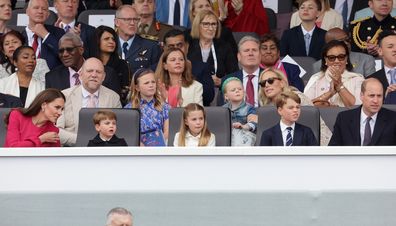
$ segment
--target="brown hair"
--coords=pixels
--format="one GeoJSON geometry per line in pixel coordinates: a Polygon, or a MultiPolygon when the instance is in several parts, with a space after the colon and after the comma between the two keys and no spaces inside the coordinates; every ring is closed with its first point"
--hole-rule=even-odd
{"type": "Polygon", "coordinates": [[[276,107],[279,108],[283,107],[287,102],[288,99],[291,99],[295,101],[296,103],[301,104],[301,100],[299,96],[293,92],[288,90],[282,92],[278,95],[276,97],[274,102],[276,107]]]}
{"type": "Polygon", "coordinates": [[[192,38],[199,39],[200,37],[200,25],[203,20],[208,16],[208,17],[211,16],[215,18],[217,23],[216,33],[214,38],[220,38],[221,30],[221,24],[218,18],[214,12],[207,10],[202,10],[197,14],[192,23],[191,29],[191,33],[190,33],[192,38]]]}
{"type": "MultiPolygon", "coordinates": [[[[317,5],[318,11],[321,11],[322,9],[322,4],[321,0],[311,0],[317,5]]],[[[299,0],[299,9],[303,3],[307,1],[310,1],[308,0],[299,0]]]]}
{"type": "Polygon", "coordinates": [[[113,111],[109,110],[99,110],[94,114],[93,119],[94,124],[96,125],[100,124],[101,121],[106,120],[106,119],[113,120],[117,121],[117,117],[115,113],[113,111]]]}
{"type": "Polygon", "coordinates": [[[181,146],[185,146],[185,140],[186,134],[189,129],[185,122],[190,112],[195,111],[201,111],[203,112],[204,120],[204,126],[201,132],[201,136],[199,140],[198,146],[206,146],[208,143],[210,139],[211,135],[211,133],[207,127],[206,113],[205,112],[204,107],[196,103],[191,103],[184,107],[183,114],[181,121],[181,123],[179,133],[178,145],[181,146]]]}

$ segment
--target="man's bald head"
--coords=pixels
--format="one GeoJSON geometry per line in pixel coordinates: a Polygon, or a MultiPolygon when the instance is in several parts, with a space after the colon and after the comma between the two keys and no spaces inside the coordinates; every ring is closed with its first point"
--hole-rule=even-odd
{"type": "Polygon", "coordinates": [[[325,42],[327,43],[333,40],[345,41],[348,37],[348,34],[343,30],[337,27],[330,29],[326,32],[325,38],[325,42]]]}

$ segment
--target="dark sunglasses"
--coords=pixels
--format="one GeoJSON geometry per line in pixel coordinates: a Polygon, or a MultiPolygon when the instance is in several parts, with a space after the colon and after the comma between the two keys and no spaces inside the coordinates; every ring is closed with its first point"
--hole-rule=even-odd
{"type": "Polygon", "coordinates": [[[278,81],[282,80],[282,79],[275,77],[270,78],[265,80],[261,80],[259,83],[259,84],[261,87],[265,87],[267,82],[269,82],[267,83],[271,85],[273,84],[275,80],[280,80],[278,81]]]}
{"type": "Polygon", "coordinates": [[[65,50],[66,51],[69,53],[71,53],[77,48],[81,46],[76,46],[74,47],[68,47],[59,49],[58,52],[59,54],[63,54],[65,50]]]}
{"type": "Polygon", "coordinates": [[[334,55],[329,55],[325,57],[331,62],[334,62],[337,58],[339,61],[343,61],[345,60],[347,55],[346,54],[343,54],[339,55],[336,56],[334,55]]]}

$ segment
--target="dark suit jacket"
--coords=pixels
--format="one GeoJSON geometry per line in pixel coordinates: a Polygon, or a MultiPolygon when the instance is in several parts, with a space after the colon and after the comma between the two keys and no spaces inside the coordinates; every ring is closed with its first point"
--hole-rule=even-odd
{"type": "MultiPolygon", "coordinates": [[[[58,56],[58,42],[59,40],[64,34],[65,33],[63,29],[50,25],[49,25],[44,24],[45,27],[49,33],[49,35],[45,41],[41,43],[41,50],[40,55],[42,59],[45,59],[50,70],[56,67],[57,66],[62,64],[58,56]]],[[[28,39],[27,34],[25,29],[22,33],[26,40],[28,43],[28,39]]]]}
{"type": "MultiPolygon", "coordinates": [[[[297,26],[283,32],[280,44],[280,50],[281,56],[289,55],[292,56],[307,56],[305,48],[305,43],[303,34],[301,26],[297,26]]],[[[309,51],[309,56],[314,58],[318,61],[321,57],[322,47],[326,44],[324,39],[326,31],[318,27],[316,27],[312,34],[309,51]]]]}
{"type": "MultiPolygon", "coordinates": [[[[68,68],[63,65],[61,65],[53,69],[46,73],[45,78],[45,87],[48,88],[55,88],[60,90],[64,90],[65,89],[70,88],[69,72],[68,68]]],[[[120,82],[116,73],[112,68],[108,67],[105,66],[105,70],[106,74],[105,78],[103,82],[103,85],[112,90],[118,94],[122,93],[121,92],[121,87],[120,82]]]]}
{"type": "Polygon", "coordinates": [[[304,83],[302,79],[300,78],[299,73],[300,75],[300,70],[298,66],[296,65],[285,62],[282,63],[287,74],[288,84],[291,86],[293,86],[302,92],[304,92],[304,83]]]}
{"type": "Polygon", "coordinates": [[[108,141],[104,141],[99,137],[99,133],[94,139],[90,140],[89,141],[87,146],[128,146],[124,138],[119,138],[115,135],[108,141]]]}
{"type": "MultiPolygon", "coordinates": [[[[333,134],[330,141],[329,146],[361,146],[360,127],[360,123],[361,105],[360,107],[353,109],[341,112],[338,115],[334,127],[333,134]]],[[[370,145],[396,145],[396,112],[389,110],[385,108],[381,108],[381,109],[378,113],[370,145]]]]}
{"type": "Polygon", "coordinates": [[[95,33],[95,29],[94,27],[84,23],[78,22],[76,21],[75,27],[76,25],[77,27],[80,23],[81,25],[81,30],[80,37],[82,40],[84,44],[84,58],[87,59],[91,56],[92,56],[92,52],[91,48],[92,48],[90,43],[92,42],[95,33]]]}
{"type": "MultiPolygon", "coordinates": [[[[159,60],[161,52],[158,42],[152,41],[147,39],[143,39],[143,38],[136,34],[133,41],[131,46],[129,47],[127,55],[125,60],[129,62],[131,69],[132,75],[138,68],[150,68],[155,71],[155,68],[159,60]]],[[[123,43],[120,42],[118,52],[121,57],[122,55],[122,47],[123,43]]]]}
{"type": "Polygon", "coordinates": [[[22,103],[20,99],[20,98],[11,95],[0,93],[0,108],[12,108],[23,107],[22,103]]]}
{"type": "MultiPolygon", "coordinates": [[[[239,70],[237,59],[228,43],[218,40],[214,39],[214,44],[217,60],[218,67],[216,73],[217,77],[221,78],[228,74],[232,73],[239,70]]],[[[198,61],[203,62],[202,58],[201,49],[199,43],[199,39],[193,39],[189,47],[188,54],[188,59],[193,62],[198,61]]],[[[210,51],[207,63],[211,66],[211,71],[214,75],[214,60],[211,52],[210,51]]]]}
{"type": "MultiPolygon", "coordinates": [[[[292,146],[317,146],[318,142],[315,137],[311,129],[310,128],[305,126],[298,123],[296,123],[295,126],[294,131],[293,142],[292,146]]],[[[284,146],[282,135],[282,132],[280,128],[280,123],[277,123],[276,125],[266,130],[262,133],[260,144],[262,146],[284,146]]]]}
{"type": "Polygon", "coordinates": [[[193,61],[191,62],[192,66],[192,73],[194,76],[196,81],[200,82],[202,84],[203,88],[203,105],[208,107],[213,100],[215,91],[214,90],[215,88],[213,80],[211,76],[210,69],[210,67],[205,63],[197,61],[193,61]]]}
{"type": "MultiPolygon", "coordinates": [[[[352,21],[354,18],[355,13],[360,10],[364,8],[368,7],[368,1],[366,0],[354,0],[353,3],[349,20],[348,22],[352,21]]],[[[330,5],[334,10],[336,0],[330,0],[330,5]]]]}

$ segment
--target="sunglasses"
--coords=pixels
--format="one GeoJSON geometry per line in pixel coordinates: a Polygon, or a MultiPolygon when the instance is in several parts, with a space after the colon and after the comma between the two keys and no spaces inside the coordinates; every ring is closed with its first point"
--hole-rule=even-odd
{"type": "Polygon", "coordinates": [[[339,61],[344,61],[346,59],[347,55],[345,54],[341,54],[336,56],[334,55],[329,55],[325,57],[331,62],[334,62],[337,58],[338,60],[339,61]]]}
{"type": "Polygon", "coordinates": [[[259,83],[259,84],[261,87],[265,87],[267,82],[269,82],[267,83],[271,85],[273,84],[275,80],[280,80],[278,81],[282,80],[282,79],[275,77],[271,77],[273,78],[269,78],[265,80],[261,80],[259,83]]]}
{"type": "Polygon", "coordinates": [[[59,54],[63,54],[66,50],[68,53],[71,53],[77,48],[82,46],[76,46],[74,47],[68,47],[59,49],[58,52],[59,54]]]}

